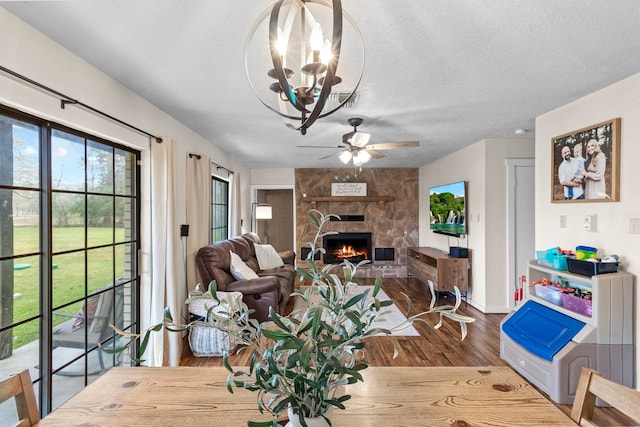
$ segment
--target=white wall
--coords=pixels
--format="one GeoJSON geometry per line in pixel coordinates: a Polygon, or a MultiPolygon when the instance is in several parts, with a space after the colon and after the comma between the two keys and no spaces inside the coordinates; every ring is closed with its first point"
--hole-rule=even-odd
{"type": "Polygon", "coordinates": [[[508,308],[507,259],[507,207],[506,203],[507,187],[506,179],[507,169],[504,159],[532,157],[534,152],[533,141],[518,139],[495,139],[480,141],[420,168],[419,216],[420,220],[420,246],[429,246],[448,251],[449,246],[467,246],[472,251],[471,266],[471,282],[470,303],[484,312],[506,313],[508,308]],[[445,184],[462,180],[467,181],[467,215],[468,237],[459,239],[433,233],[429,228],[429,187],[445,184]]]}
{"type": "MultiPolygon", "coordinates": [[[[636,276],[635,305],[635,329],[636,349],[640,338],[640,325],[637,308],[640,301],[637,278],[640,273],[640,234],[629,234],[629,218],[640,218],[640,166],[638,162],[640,158],[640,74],[633,76],[541,116],[536,121],[536,248],[542,249],[556,246],[572,248],[578,245],[587,245],[599,248],[599,255],[617,254],[622,256],[625,269],[636,276]],[[621,123],[620,202],[603,203],[551,203],[551,141],[553,137],[594,124],[619,117],[621,123]],[[597,232],[587,231],[581,227],[585,214],[597,214],[597,232]],[[559,215],[567,215],[567,228],[559,228],[559,215]]],[[[636,384],[639,384],[638,368],[640,361],[640,352],[636,351],[636,384]]]]}
{"type": "Polygon", "coordinates": [[[272,169],[251,169],[251,184],[260,186],[260,188],[276,187],[280,188],[284,187],[291,188],[295,187],[295,170],[292,168],[276,168],[272,169]]]}

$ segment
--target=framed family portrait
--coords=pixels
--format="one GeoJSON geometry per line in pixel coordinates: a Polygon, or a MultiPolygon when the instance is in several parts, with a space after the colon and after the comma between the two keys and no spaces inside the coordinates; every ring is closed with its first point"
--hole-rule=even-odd
{"type": "Polygon", "coordinates": [[[616,118],[552,138],[552,183],[551,188],[552,202],[556,203],[589,202],[610,202],[619,201],[620,133],[620,118],[616,118]]]}

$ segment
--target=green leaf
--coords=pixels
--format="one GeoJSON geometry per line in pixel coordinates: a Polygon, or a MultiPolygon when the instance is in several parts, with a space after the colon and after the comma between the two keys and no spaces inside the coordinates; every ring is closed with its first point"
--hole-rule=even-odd
{"type": "Polygon", "coordinates": [[[209,291],[213,297],[216,301],[219,301],[216,291],[217,291],[217,282],[214,280],[212,280],[209,284],[209,291]]]}
{"type": "Polygon", "coordinates": [[[313,326],[313,318],[309,319],[306,319],[301,325],[298,329],[297,334],[299,336],[301,336],[303,334],[313,326]]]}
{"type": "Polygon", "coordinates": [[[247,426],[250,427],[279,427],[278,423],[274,419],[274,421],[257,422],[251,421],[247,421],[247,426]]]}
{"type": "Polygon", "coordinates": [[[345,313],[345,314],[348,319],[352,321],[354,325],[357,329],[359,334],[363,333],[362,332],[363,324],[358,313],[353,311],[349,311],[345,313]]]}
{"type": "Polygon", "coordinates": [[[269,313],[270,317],[275,325],[284,330],[290,333],[291,329],[282,321],[282,319],[278,313],[274,310],[272,306],[270,306],[269,309],[269,313]]]}
{"type": "Polygon", "coordinates": [[[129,346],[130,345],[126,345],[124,346],[115,348],[111,348],[100,346],[103,352],[107,354],[118,354],[126,350],[129,346]]]}
{"type": "MultiPolygon", "coordinates": [[[[303,277],[300,279],[305,278],[311,280],[313,280],[313,275],[307,270],[300,267],[297,267],[296,269],[297,273],[301,275],[303,277]]],[[[311,264],[312,262],[308,263],[311,264]]]]}
{"type": "Polygon", "coordinates": [[[163,316],[164,320],[164,323],[173,323],[174,321],[170,311],[170,306],[169,308],[168,306],[164,308],[164,312],[163,316]]]}
{"type": "Polygon", "coordinates": [[[381,290],[382,282],[382,278],[380,277],[376,277],[373,291],[373,295],[374,297],[378,295],[379,291],[381,290]]]}
{"type": "Polygon", "coordinates": [[[365,293],[362,293],[358,294],[350,299],[342,308],[344,310],[345,310],[354,305],[365,298],[365,293]]]}
{"type": "Polygon", "coordinates": [[[379,306],[383,308],[386,307],[393,305],[393,302],[390,300],[383,300],[385,301],[380,301],[379,306]]]}
{"type": "Polygon", "coordinates": [[[228,353],[225,351],[223,354],[223,364],[226,369],[230,372],[234,372],[233,369],[230,364],[228,358],[228,353]]]}
{"type": "Polygon", "coordinates": [[[299,353],[300,365],[305,366],[308,364],[312,353],[315,348],[315,340],[311,339],[304,343],[304,345],[299,353]]]}
{"type": "Polygon", "coordinates": [[[294,336],[287,332],[284,332],[276,330],[266,329],[262,329],[262,333],[265,337],[270,339],[279,340],[291,337],[293,338],[294,336]]]}
{"type": "Polygon", "coordinates": [[[352,370],[357,371],[363,370],[368,368],[369,366],[369,364],[365,363],[360,363],[351,368],[352,370]]]}
{"type": "Polygon", "coordinates": [[[308,215],[314,224],[317,228],[320,228],[320,223],[316,217],[313,212],[313,210],[310,210],[308,213],[308,215]]]}
{"type": "Polygon", "coordinates": [[[138,350],[138,355],[136,355],[140,358],[145,352],[149,342],[151,330],[147,330],[141,343],[138,350]]]}
{"type": "Polygon", "coordinates": [[[336,399],[340,402],[343,402],[348,400],[351,399],[351,395],[344,395],[339,397],[336,399]]]}
{"type": "Polygon", "coordinates": [[[321,307],[316,307],[313,319],[313,327],[312,336],[317,337],[321,326],[322,314],[322,312],[321,307]]]}

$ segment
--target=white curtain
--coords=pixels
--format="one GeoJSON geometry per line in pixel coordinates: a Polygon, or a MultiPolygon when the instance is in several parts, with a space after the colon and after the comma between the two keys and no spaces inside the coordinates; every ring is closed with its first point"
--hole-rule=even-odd
{"type": "Polygon", "coordinates": [[[230,232],[231,236],[239,235],[247,231],[250,231],[251,225],[250,223],[242,220],[244,217],[242,208],[244,200],[242,197],[240,178],[239,174],[233,174],[233,184],[231,189],[232,199],[232,212],[233,222],[230,226],[230,232]]]}
{"type": "MultiPolygon", "coordinates": [[[[177,194],[176,181],[177,172],[175,151],[173,141],[164,137],[162,143],[151,141],[150,158],[150,179],[148,187],[150,194],[149,202],[151,223],[150,230],[150,246],[149,267],[151,271],[150,280],[143,281],[141,289],[141,327],[143,331],[151,326],[162,322],[164,308],[169,306],[176,321],[183,320],[186,295],[182,255],[180,248],[178,217],[176,213],[177,206],[176,199],[177,194]]],[[[147,351],[143,357],[149,366],[179,366],[182,349],[182,334],[170,332],[151,334],[147,351]]]]}
{"type": "MultiPolygon", "coordinates": [[[[186,203],[186,215],[189,226],[189,234],[186,240],[187,289],[194,289],[196,284],[201,281],[195,263],[195,258],[199,249],[210,243],[210,230],[211,222],[210,218],[211,204],[211,179],[210,162],[208,157],[195,155],[188,155],[186,173],[187,186],[186,203]]],[[[206,290],[209,283],[202,283],[201,290],[206,290]]]]}

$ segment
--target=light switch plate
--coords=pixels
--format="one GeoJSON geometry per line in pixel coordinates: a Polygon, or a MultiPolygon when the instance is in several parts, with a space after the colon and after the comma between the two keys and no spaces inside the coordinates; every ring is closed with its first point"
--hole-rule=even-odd
{"type": "Polygon", "coordinates": [[[567,226],[567,215],[560,215],[559,224],[560,228],[566,228],[567,226]]]}
{"type": "Polygon", "coordinates": [[[583,227],[585,230],[590,231],[596,231],[597,227],[596,220],[597,222],[597,216],[595,215],[586,215],[584,218],[583,227]]]}

